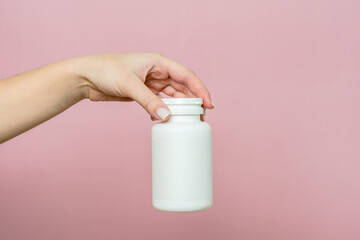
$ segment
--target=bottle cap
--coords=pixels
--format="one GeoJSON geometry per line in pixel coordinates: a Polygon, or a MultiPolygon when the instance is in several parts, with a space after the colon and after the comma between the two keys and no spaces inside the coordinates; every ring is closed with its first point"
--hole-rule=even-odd
{"type": "Polygon", "coordinates": [[[204,103],[202,98],[162,98],[163,102],[169,107],[171,114],[172,115],[188,115],[199,114],[203,114],[204,112],[203,108],[200,106],[204,103]]]}

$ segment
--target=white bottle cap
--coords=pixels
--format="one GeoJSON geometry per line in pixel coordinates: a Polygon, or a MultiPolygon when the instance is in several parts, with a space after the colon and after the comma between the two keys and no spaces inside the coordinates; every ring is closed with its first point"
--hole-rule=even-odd
{"type": "Polygon", "coordinates": [[[170,110],[172,115],[188,115],[199,114],[203,114],[204,110],[201,106],[203,103],[203,99],[201,98],[162,98],[163,102],[168,106],[170,110]]]}

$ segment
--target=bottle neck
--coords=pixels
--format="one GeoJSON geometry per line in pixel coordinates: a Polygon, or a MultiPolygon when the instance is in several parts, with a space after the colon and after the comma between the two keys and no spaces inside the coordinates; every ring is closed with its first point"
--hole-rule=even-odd
{"type": "Polygon", "coordinates": [[[188,115],[171,115],[170,119],[167,121],[171,123],[175,122],[179,123],[192,122],[200,122],[200,114],[190,114],[188,115]]]}

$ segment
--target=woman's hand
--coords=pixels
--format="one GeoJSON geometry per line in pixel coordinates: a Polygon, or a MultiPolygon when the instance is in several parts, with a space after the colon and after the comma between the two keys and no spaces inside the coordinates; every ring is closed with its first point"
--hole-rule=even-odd
{"type": "Polygon", "coordinates": [[[88,82],[88,98],[93,101],[128,101],[135,100],[150,114],[153,120],[155,119],[163,121],[168,119],[170,113],[167,107],[161,100],[159,94],[161,92],[172,97],[194,97],[203,98],[204,103],[202,107],[210,109],[214,107],[209,93],[204,85],[198,77],[192,71],[180,64],[156,53],[126,53],[122,54],[109,54],[85,56],[72,59],[74,62],[75,72],[78,72],[79,76],[88,82]]]}
{"type": "Polygon", "coordinates": [[[61,61],[8,78],[0,80],[0,143],[20,134],[53,117],[85,98],[95,101],[124,101],[135,100],[144,107],[153,119],[164,121],[168,119],[170,113],[167,107],[158,96],[161,92],[173,97],[198,97],[204,100],[203,108],[213,108],[209,93],[203,84],[193,72],[178,63],[168,59],[161,55],[153,53],[128,53],[126,54],[111,54],[84,56],[61,61]]]}

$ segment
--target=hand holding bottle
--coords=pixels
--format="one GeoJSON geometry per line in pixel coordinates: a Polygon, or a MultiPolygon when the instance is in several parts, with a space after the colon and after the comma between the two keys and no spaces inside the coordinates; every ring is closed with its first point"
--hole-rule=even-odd
{"type": "Polygon", "coordinates": [[[122,54],[107,54],[84,56],[61,61],[5,79],[0,80],[0,124],[0,143],[22,133],[60,113],[79,101],[87,98],[93,101],[128,101],[135,100],[149,113],[153,120],[167,120],[170,113],[167,107],[158,96],[161,92],[176,98],[181,97],[202,98],[204,102],[203,107],[210,109],[214,107],[209,93],[204,85],[192,71],[180,64],[156,53],[126,53],[122,54]]]}
{"type": "Polygon", "coordinates": [[[165,104],[161,101],[157,95],[162,92],[169,96],[177,98],[189,97],[192,98],[198,97],[204,99],[204,108],[213,108],[209,93],[204,85],[198,77],[192,71],[180,64],[156,53],[127,53],[125,54],[109,54],[81,57],[77,59],[80,71],[80,76],[87,80],[89,85],[88,98],[94,101],[104,101],[109,100],[122,101],[135,100],[150,114],[153,119],[162,120],[166,120],[169,114],[168,109],[165,104]]]}

